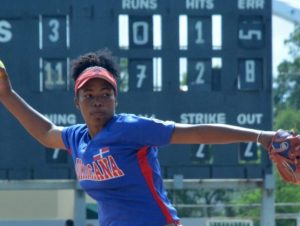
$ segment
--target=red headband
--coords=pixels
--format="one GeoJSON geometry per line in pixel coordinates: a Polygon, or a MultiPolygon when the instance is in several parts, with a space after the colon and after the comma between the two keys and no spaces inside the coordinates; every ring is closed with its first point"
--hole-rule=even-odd
{"type": "Polygon", "coordinates": [[[80,74],[75,83],[75,95],[79,94],[78,93],[78,90],[83,87],[84,84],[91,79],[96,78],[104,79],[106,81],[112,85],[114,89],[115,94],[117,97],[117,83],[115,79],[111,73],[109,71],[102,67],[98,66],[93,66],[87,68],[80,74]]]}

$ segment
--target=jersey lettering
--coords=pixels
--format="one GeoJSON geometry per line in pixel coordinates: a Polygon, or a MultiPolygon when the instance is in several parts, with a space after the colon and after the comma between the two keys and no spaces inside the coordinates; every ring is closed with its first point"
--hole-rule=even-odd
{"type": "Polygon", "coordinates": [[[94,155],[94,161],[90,164],[84,164],[80,158],[76,158],[75,167],[76,173],[78,180],[83,180],[102,181],[109,180],[121,177],[125,175],[124,173],[119,167],[114,159],[112,155],[108,155],[106,154],[110,152],[109,151],[107,147],[102,149],[99,150],[100,154],[94,155]],[[105,153],[106,155],[103,154],[105,153]]]}

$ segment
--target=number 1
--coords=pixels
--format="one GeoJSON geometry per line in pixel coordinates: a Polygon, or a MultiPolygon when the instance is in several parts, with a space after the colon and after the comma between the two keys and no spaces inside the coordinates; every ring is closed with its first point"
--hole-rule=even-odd
{"type": "Polygon", "coordinates": [[[203,38],[203,25],[202,21],[197,21],[195,25],[195,28],[197,32],[197,39],[195,41],[196,44],[201,44],[205,43],[204,39],[203,38]]]}

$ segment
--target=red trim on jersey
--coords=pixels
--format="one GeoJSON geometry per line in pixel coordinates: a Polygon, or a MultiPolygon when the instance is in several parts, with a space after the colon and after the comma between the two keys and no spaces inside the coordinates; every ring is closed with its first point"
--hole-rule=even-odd
{"type": "Polygon", "coordinates": [[[148,147],[146,146],[144,147],[143,147],[138,151],[137,156],[141,171],[147,183],[151,193],[154,199],[157,203],[166,219],[167,223],[173,223],[174,221],[168,209],[155,190],[155,186],[154,184],[152,170],[147,159],[147,155],[148,147]]]}

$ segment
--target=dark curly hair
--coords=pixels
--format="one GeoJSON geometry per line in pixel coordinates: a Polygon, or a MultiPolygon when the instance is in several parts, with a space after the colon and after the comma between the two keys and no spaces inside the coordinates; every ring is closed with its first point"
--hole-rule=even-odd
{"type": "Polygon", "coordinates": [[[116,80],[119,78],[119,66],[118,66],[116,57],[113,56],[112,53],[109,49],[105,48],[106,49],[101,49],[97,51],[88,53],[85,54],[80,56],[72,61],[72,74],[71,74],[74,81],[75,82],[78,77],[81,73],[83,71],[87,68],[93,66],[100,66],[104,68],[110,72],[114,76],[116,80]]]}

